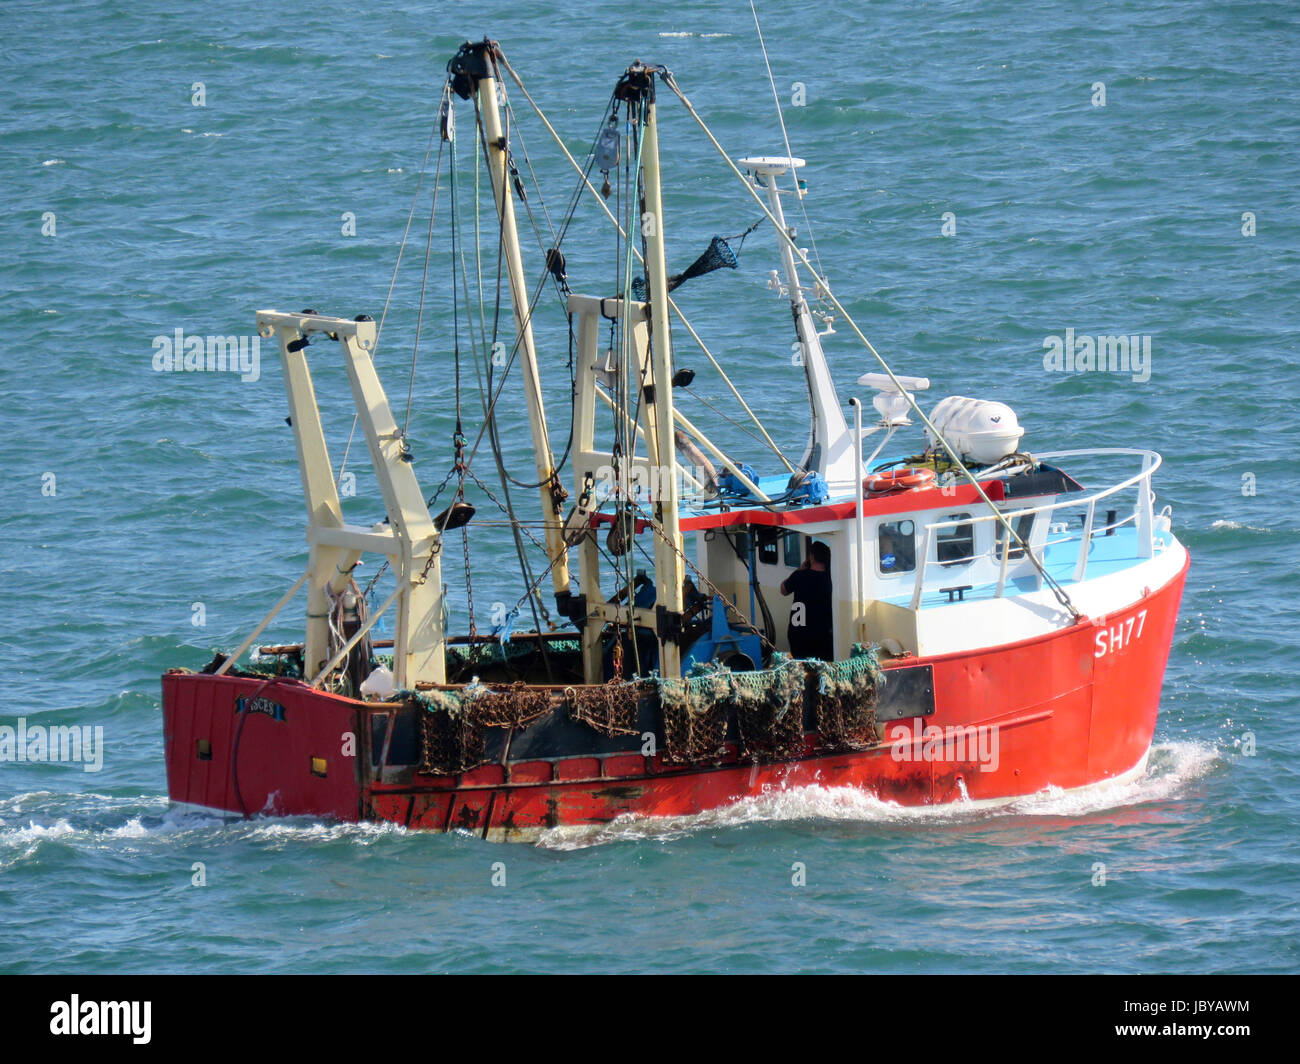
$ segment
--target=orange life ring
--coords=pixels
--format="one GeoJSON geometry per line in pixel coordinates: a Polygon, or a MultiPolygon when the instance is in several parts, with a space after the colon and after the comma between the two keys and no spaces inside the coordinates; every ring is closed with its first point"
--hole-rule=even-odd
{"type": "Polygon", "coordinates": [[[924,468],[903,467],[899,469],[870,475],[864,481],[864,487],[869,493],[876,494],[927,487],[935,481],[936,475],[932,469],[924,468]]]}

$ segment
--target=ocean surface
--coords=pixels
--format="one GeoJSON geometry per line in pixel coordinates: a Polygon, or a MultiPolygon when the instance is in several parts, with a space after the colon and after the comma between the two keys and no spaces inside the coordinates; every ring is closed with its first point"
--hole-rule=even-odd
{"type": "MultiPolygon", "coordinates": [[[[437,4],[53,2],[0,6],[0,328],[0,413],[1,724],[103,728],[103,766],[0,761],[0,972],[1294,972],[1300,969],[1300,654],[1297,650],[1300,351],[1300,9],[1289,3],[1127,2],[758,5],[794,153],[806,158],[810,236],[835,290],[897,372],[931,377],[930,400],[957,393],[1012,402],[1031,450],[1148,445],[1166,457],[1156,487],[1193,559],[1146,778],[1084,797],[1042,794],[1001,812],[908,811],[839,790],[788,790],[695,818],[555,832],[537,847],[298,819],[231,823],[168,809],[158,675],[235,645],[301,571],[303,507],[277,361],[269,343],[256,373],[158,372],[154,355],[174,334],[251,336],[258,308],[381,316],[421,170],[448,59],[465,38],[495,37],[571,149],[589,146],[617,76],[633,58],[666,63],[731,155],[785,153],[751,13],[746,2],[437,4]],[[1048,371],[1043,340],[1066,332],[1150,336],[1150,374],[1048,371]]],[[[397,411],[409,413],[416,472],[431,491],[451,464],[453,311],[443,187],[413,385],[411,371],[432,177],[429,173],[392,297],[377,360],[397,411]]],[[[780,442],[797,449],[806,425],[789,356],[789,310],[765,284],[778,260],[770,233],[747,238],[738,268],[685,285],[679,298],[780,442]]],[[[663,93],[666,225],[678,270],[718,235],[741,234],[758,213],[671,96],[663,93]]],[[[477,623],[522,594],[509,533],[498,524],[472,539],[477,623]]],[[[564,217],[573,176],[517,91],[511,93],[521,136],[552,222],[564,217]]],[[[613,290],[613,242],[587,202],[565,243],[575,289],[613,290]]],[[[566,338],[553,308],[538,313],[542,366],[555,436],[566,432],[566,338]]],[[[843,396],[873,364],[840,321],[825,346],[843,396]]],[[[317,375],[336,463],[348,437],[351,403],[326,365],[317,375]]],[[[513,474],[532,479],[518,399],[503,433],[513,474]]],[[[354,444],[357,518],[383,516],[354,444]]],[[[448,567],[453,625],[465,625],[468,606],[456,564],[448,567]]],[[[726,394],[678,337],[706,399],[726,394]]],[[[718,434],[740,453],[755,446],[727,425],[718,434]]],[[[267,637],[295,639],[293,615],[267,637]]],[[[524,229],[530,276],[541,255],[524,229]]]]}

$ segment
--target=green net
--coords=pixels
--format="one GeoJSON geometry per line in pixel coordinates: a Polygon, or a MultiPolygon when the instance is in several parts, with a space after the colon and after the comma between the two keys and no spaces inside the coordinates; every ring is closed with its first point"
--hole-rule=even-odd
{"type": "Polygon", "coordinates": [[[879,741],[875,711],[879,690],[885,679],[874,651],[855,643],[849,659],[835,662],[809,661],[808,665],[815,692],[814,711],[820,747],[831,750],[859,749],[879,741]]]}
{"type": "MultiPolygon", "coordinates": [[[[459,664],[498,665],[528,657],[539,652],[539,646],[536,640],[517,639],[502,644],[498,642],[469,645],[461,644],[449,644],[446,649],[448,667],[459,664]]],[[[579,640],[549,640],[546,647],[551,653],[559,655],[580,653],[581,647],[579,640]]]]}
{"type": "Polygon", "coordinates": [[[250,660],[245,668],[239,671],[246,673],[269,676],[282,676],[301,679],[303,675],[301,654],[286,653],[279,655],[265,655],[250,660]]]}
{"type": "Polygon", "coordinates": [[[785,759],[802,753],[805,665],[777,652],[768,670],[735,672],[717,663],[697,663],[683,680],[658,680],[664,722],[666,760],[677,763],[719,761],[725,756],[728,719],[734,714],[742,755],[757,761],[785,759]]]}
{"type": "Polygon", "coordinates": [[[773,655],[771,667],[766,672],[733,674],[737,696],[735,700],[738,728],[743,754],[755,761],[784,760],[804,753],[804,734],[803,721],[807,672],[804,662],[791,659],[778,652],[773,655]],[[751,684],[746,681],[751,677],[762,677],[761,682],[751,684]]]}
{"type": "Polygon", "coordinates": [[[414,702],[425,711],[420,716],[421,752],[419,771],[424,774],[449,775],[465,772],[485,763],[485,731],[489,728],[521,729],[536,722],[554,709],[549,690],[520,682],[492,690],[477,683],[461,688],[435,689],[397,692],[390,701],[414,702]]]}
{"type": "Polygon", "coordinates": [[[663,756],[666,761],[675,763],[720,762],[725,755],[729,703],[725,696],[726,679],[716,674],[694,675],[680,680],[658,679],[657,684],[663,719],[665,746],[663,756]]]}
{"type": "Polygon", "coordinates": [[[853,750],[878,741],[875,706],[884,677],[873,650],[855,645],[850,659],[833,662],[797,660],[776,652],[767,670],[735,672],[717,663],[697,663],[687,677],[567,687],[557,700],[548,688],[521,682],[493,689],[478,683],[461,687],[399,692],[391,700],[412,702],[422,707],[420,773],[450,776],[484,764],[486,728],[524,729],[562,706],[570,718],[607,737],[639,733],[639,700],[644,696],[657,697],[663,717],[664,761],[675,764],[721,763],[726,756],[729,725],[733,718],[740,756],[759,763],[793,759],[806,753],[805,706],[811,706],[818,735],[817,750],[853,750]]]}

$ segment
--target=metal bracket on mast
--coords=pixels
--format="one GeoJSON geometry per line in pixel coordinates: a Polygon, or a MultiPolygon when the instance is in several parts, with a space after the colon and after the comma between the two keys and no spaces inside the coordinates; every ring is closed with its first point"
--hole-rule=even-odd
{"type": "Polygon", "coordinates": [[[398,582],[395,594],[394,679],[399,690],[421,682],[445,682],[445,635],[442,624],[441,536],[431,519],[399,429],[370,357],[377,340],[373,319],[353,320],[310,314],[288,314],[267,310],[256,315],[260,336],[277,336],[308,517],[306,535],[310,547],[307,578],[308,598],[304,653],[305,674],[313,676],[329,663],[329,593],[339,594],[348,584],[354,567],[364,551],[378,551],[389,557],[398,582]],[[311,337],[318,334],[339,344],[372,463],[386,509],[388,524],[367,528],[344,523],[306,354],[311,337]]]}

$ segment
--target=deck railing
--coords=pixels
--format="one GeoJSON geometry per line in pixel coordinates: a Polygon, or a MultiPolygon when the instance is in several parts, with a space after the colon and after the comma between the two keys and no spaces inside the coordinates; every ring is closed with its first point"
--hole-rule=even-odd
{"type": "MultiPolygon", "coordinates": [[[[1084,506],[1084,519],[1080,533],[1051,540],[1046,537],[1035,547],[1032,531],[1026,542],[1027,548],[1041,564],[1047,547],[1079,539],[1080,546],[1072,575],[1074,582],[1084,581],[1087,571],[1089,550],[1095,531],[1096,510],[1098,502],[1138,485],[1138,501],[1133,514],[1103,526],[1106,535],[1131,522],[1137,525],[1138,557],[1151,557],[1154,552],[1154,525],[1152,477],[1163,460],[1155,451],[1132,448],[1096,448],[1045,453],[1034,456],[1040,461],[1087,457],[1124,455],[1139,456],[1143,464],[1138,472],[1111,486],[1081,497],[1077,495],[1054,503],[1014,510],[1004,510],[1000,513],[1014,528],[1023,517],[1033,516],[1037,525],[1038,516],[1069,508],[1073,512],[1084,506]]],[[[931,549],[938,534],[944,530],[999,521],[996,513],[927,524],[924,529],[910,607],[919,610],[926,585],[931,549]]],[[[996,558],[998,563],[997,597],[1004,597],[1012,552],[1020,549],[1014,546],[1010,535],[1004,534],[990,551],[970,557],[996,558]]],[[[1058,527],[1049,521],[1048,537],[1058,527]]],[[[1033,572],[1041,587],[1041,577],[1036,566],[1033,572]]]]}

